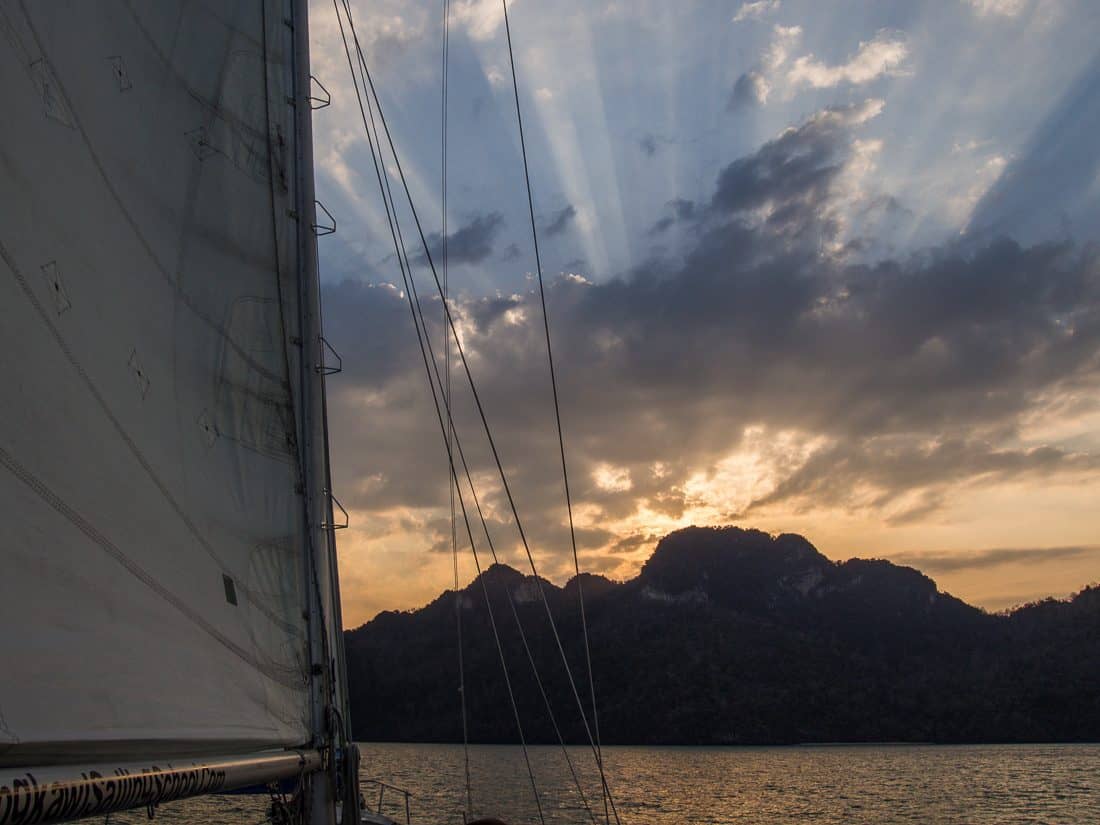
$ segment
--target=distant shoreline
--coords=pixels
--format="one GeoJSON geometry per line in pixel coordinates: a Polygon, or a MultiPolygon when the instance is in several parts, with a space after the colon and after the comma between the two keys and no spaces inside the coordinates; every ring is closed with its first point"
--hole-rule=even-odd
{"type": "Polygon", "coordinates": [[[737,746],[825,746],[951,744],[1066,743],[1100,740],[1100,660],[1094,654],[1100,631],[1100,586],[1086,587],[1069,601],[1047,601],[994,617],[949,595],[920,571],[875,559],[828,560],[803,537],[730,527],[680,529],[662,539],[635,579],[618,583],[591,575],[585,581],[592,667],[599,696],[599,731],[585,732],[591,690],[575,686],[586,679],[585,630],[575,614],[576,594],[536,580],[502,564],[489,567],[456,601],[452,592],[416,613],[387,615],[344,636],[354,730],[360,738],[396,741],[463,740],[462,718],[467,719],[469,741],[586,742],[737,746]],[[571,706],[553,726],[544,706],[553,696],[564,710],[576,691],[583,715],[571,706]],[[515,607],[525,638],[511,622],[495,630],[488,607],[505,616],[515,607]],[[462,677],[456,668],[456,615],[462,615],[463,639],[462,677]],[[548,608],[561,630],[557,642],[540,607],[548,608]],[[514,663],[507,686],[499,676],[509,658],[514,663]],[[575,660],[563,670],[559,647],[575,660]],[[532,667],[520,666],[526,647],[532,667]]]}

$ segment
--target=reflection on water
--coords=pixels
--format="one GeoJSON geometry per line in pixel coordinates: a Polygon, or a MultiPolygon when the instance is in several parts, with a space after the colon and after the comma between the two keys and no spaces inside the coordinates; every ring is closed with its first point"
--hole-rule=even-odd
{"type": "MultiPolygon", "coordinates": [[[[636,825],[668,825],[684,823],[932,823],[1100,823],[1100,746],[1060,746],[886,747],[714,748],[606,748],[604,752],[610,782],[622,820],[636,825]]],[[[413,791],[413,820],[426,823],[461,823],[462,749],[454,746],[364,745],[364,772],[413,791]]],[[[505,747],[472,747],[471,768],[475,811],[519,822],[538,822],[520,749],[505,747]]],[[[531,752],[547,823],[572,823],[587,820],[559,749],[534,747],[531,752]]],[[[585,793],[602,815],[598,780],[590,751],[572,749],[585,793]]]]}
{"type": "MultiPolygon", "coordinates": [[[[632,825],[661,825],[747,823],[835,824],[950,823],[981,825],[1016,823],[1100,823],[1100,745],[716,748],[609,747],[604,750],[609,779],[622,822],[632,825]]],[[[461,745],[363,744],[363,777],[375,777],[412,791],[412,818],[417,825],[445,825],[462,822],[463,758],[461,745]]],[[[520,749],[506,746],[472,746],[470,750],[474,807],[478,814],[494,815],[516,824],[539,822],[520,749]]],[[[560,825],[589,821],[559,748],[535,747],[530,749],[546,822],[560,825]]],[[[156,818],[167,825],[195,825],[220,822],[252,825],[265,819],[262,798],[223,797],[163,805],[156,818]]],[[[602,821],[603,807],[591,752],[578,748],[570,750],[582,779],[582,787],[602,821]]],[[[111,823],[140,823],[146,814],[113,815],[111,823]]],[[[403,819],[403,803],[394,793],[390,813],[403,819]]]]}

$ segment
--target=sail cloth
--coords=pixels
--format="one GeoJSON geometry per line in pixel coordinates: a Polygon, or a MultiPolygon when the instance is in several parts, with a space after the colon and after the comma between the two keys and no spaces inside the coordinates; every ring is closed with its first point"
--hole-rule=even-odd
{"type": "Polygon", "coordinates": [[[272,0],[0,2],[0,444],[0,766],[67,760],[223,753],[302,744],[309,739],[304,514],[295,391],[299,367],[297,227],[295,201],[292,36],[288,3],[272,0]]]}

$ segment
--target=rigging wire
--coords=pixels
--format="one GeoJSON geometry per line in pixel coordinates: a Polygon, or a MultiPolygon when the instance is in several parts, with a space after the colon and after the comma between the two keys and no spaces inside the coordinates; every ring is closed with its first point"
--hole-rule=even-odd
{"type": "MultiPolygon", "coordinates": [[[[411,267],[407,270],[408,262],[397,221],[396,210],[388,184],[388,173],[383,186],[384,163],[380,163],[381,143],[376,153],[377,130],[369,97],[365,111],[359,84],[353,64],[338,0],[333,1],[363,123],[371,150],[372,158],[404,284],[411,309],[413,292],[410,286],[411,267]],[[367,111],[374,130],[374,138],[367,124],[367,111]]],[[[485,597],[487,611],[520,741],[526,767],[533,793],[540,823],[545,823],[542,807],[518,710],[486,582],[484,578],[465,504],[458,481],[454,463],[450,460],[451,489],[457,491],[458,500],[475,564],[485,597]]],[[[422,330],[415,311],[413,318],[423,362],[428,375],[435,411],[445,442],[447,430],[440,412],[440,404],[429,363],[435,365],[434,354],[430,363],[425,341],[430,345],[426,327],[422,330]]],[[[342,0],[354,40],[361,67],[365,71],[365,62],[354,26],[349,0],[342,0]]],[[[449,404],[447,419],[451,419],[449,404]]]]}
{"type": "MultiPolygon", "coordinates": [[[[528,638],[511,592],[505,589],[507,600],[536,683],[547,713],[583,807],[595,825],[596,820],[578,777],[573,761],[569,753],[533,655],[528,638]]],[[[462,466],[464,476],[494,563],[501,564],[476,490],[461,441],[456,431],[454,443],[462,466]]],[[[415,279],[410,278],[409,284],[421,327],[427,328],[420,299],[415,284],[415,279]]],[[[450,427],[454,427],[452,408],[444,404],[450,427]]],[[[435,357],[429,338],[427,340],[429,359],[434,365],[435,357]]],[[[436,367],[435,383],[440,384],[441,380],[436,367]]],[[[405,266],[411,272],[406,253],[405,266]]]]}
{"type": "MultiPolygon", "coordinates": [[[[596,820],[566,745],[532,652],[527,635],[511,592],[505,589],[506,597],[537,686],[582,805],[592,821],[596,825],[596,820]]],[[[443,386],[431,340],[427,332],[428,327],[404,242],[399,220],[395,213],[394,218],[404,268],[409,274],[406,287],[415,307],[413,320],[415,326],[419,317],[419,328],[424,330],[423,339],[428,351],[428,360],[434,370],[436,386],[443,386]]],[[[444,396],[444,406],[447,416],[449,430],[454,434],[454,445],[457,450],[464,476],[494,563],[500,562],[476,489],[460,438],[455,428],[452,409],[448,398],[444,396]]],[[[393,198],[388,175],[383,165],[382,171],[387,192],[392,203],[393,198]]],[[[374,140],[378,140],[376,129],[374,140]]],[[[429,383],[433,378],[429,374],[429,383]]]]}
{"type": "MultiPolygon", "coordinates": [[[[596,759],[601,777],[606,822],[611,822],[608,808],[609,794],[603,762],[595,685],[590,647],[589,636],[580,570],[561,416],[543,274],[533,203],[533,196],[518,87],[518,81],[507,4],[507,0],[501,0],[502,4],[513,89],[534,252],[553,402],[570,537],[580,611],[584,649],[591,701],[592,719],[595,737],[596,759]]],[[[620,819],[616,811],[616,823],[620,819]]]]}
{"type": "MultiPolygon", "coordinates": [[[[466,814],[472,812],[472,796],[465,678],[462,621],[462,599],[460,584],[455,489],[452,479],[454,462],[453,449],[455,430],[452,417],[448,414],[447,421],[446,444],[449,470],[447,477],[455,602],[455,612],[458,658],[460,707],[463,747],[466,814]]],[[[443,286],[445,299],[449,296],[449,268],[447,219],[449,79],[449,42],[450,0],[443,0],[441,90],[441,205],[443,286]]],[[[443,327],[445,376],[444,401],[449,411],[452,399],[452,367],[450,337],[443,327]]]]}
{"type": "MultiPolygon", "coordinates": [[[[511,592],[504,588],[507,600],[544,706],[582,804],[593,824],[598,824],[579,779],[575,766],[566,745],[532,652],[527,635],[511,592]]],[[[442,387],[443,382],[440,376],[422,305],[404,243],[399,220],[395,214],[394,221],[400,246],[404,270],[408,272],[407,291],[416,307],[413,313],[414,327],[419,317],[419,327],[425,331],[423,337],[428,353],[428,359],[435,373],[435,384],[442,387]]],[[[449,427],[454,434],[454,444],[461,462],[464,476],[494,563],[500,562],[476,489],[460,438],[455,427],[452,410],[447,398],[443,399],[449,427]]],[[[383,174],[387,192],[392,202],[389,178],[383,165],[383,174]]],[[[379,139],[375,131],[375,140],[379,139]]],[[[429,383],[433,378],[429,374],[429,383]]]]}
{"type": "MultiPolygon", "coordinates": [[[[518,512],[498,451],[475,383],[460,339],[458,335],[453,315],[450,309],[449,300],[444,299],[443,304],[445,318],[459,355],[463,370],[469,383],[482,425],[493,454],[495,464],[503,485],[516,526],[535,580],[537,589],[546,612],[559,654],[583,723],[593,754],[597,755],[592,734],[573,674],[564,650],[556,624],[540,578],[518,512]]],[[[378,112],[391,154],[395,164],[413,218],[416,225],[418,235],[438,293],[443,297],[442,285],[421,223],[411,193],[410,188],[398,155],[373,79],[362,52],[361,45],[355,32],[353,16],[348,0],[343,0],[343,4],[354,41],[364,82],[364,92],[369,88],[368,107],[379,151],[382,147],[381,140],[377,133],[377,127],[374,123],[373,109],[377,108],[378,112]],[[373,97],[373,106],[369,105],[373,97]]],[[[411,278],[411,266],[409,265],[403,242],[398,242],[397,238],[401,235],[399,223],[396,213],[396,204],[393,200],[391,192],[387,204],[393,204],[393,214],[387,205],[387,216],[391,222],[391,237],[394,236],[394,223],[397,223],[395,243],[398,252],[399,262],[403,253],[402,272],[403,278],[411,278]]],[[[458,493],[459,503],[471,542],[471,547],[480,571],[480,567],[470,531],[467,513],[460,488],[458,484],[456,472],[452,465],[453,480],[458,493]]],[[[605,777],[601,771],[601,782],[606,798],[611,799],[611,806],[617,822],[619,818],[605,777]]],[[[362,100],[359,96],[359,84],[352,69],[352,71],[361,112],[363,116],[363,105],[362,100]]],[[[345,52],[350,62],[346,37],[341,24],[341,30],[345,45],[345,52]]],[[[382,164],[382,173],[386,178],[386,188],[389,188],[388,175],[385,164],[382,164]]],[[[411,283],[411,288],[407,287],[408,292],[415,294],[415,281],[407,281],[407,285],[411,283]]],[[[473,492],[473,485],[470,479],[468,467],[465,467],[467,478],[473,492]]],[[[461,454],[461,445],[460,440],[456,439],[456,444],[461,454]]],[[[378,159],[375,155],[376,175],[378,174],[378,159]]],[[[435,385],[431,384],[434,398],[435,394],[435,385]]],[[[582,800],[584,800],[583,790],[579,788],[582,800]]],[[[448,418],[452,417],[448,406],[448,418]]],[[[587,802],[585,801],[586,807],[591,816],[591,810],[587,808],[587,802]]],[[[429,338],[426,344],[431,347],[429,338]]],[[[364,115],[364,125],[366,128],[366,119],[364,115]]],[[[530,774],[530,765],[528,760],[528,769],[530,774]]],[[[529,657],[534,667],[533,658],[529,657]]],[[[519,720],[517,715],[517,726],[519,726],[519,720]]],[[[384,201],[387,194],[383,193],[384,201]]],[[[431,374],[428,379],[431,383],[431,374]]],[[[535,791],[537,801],[537,788],[535,791]]],[[[506,681],[507,674],[505,666],[506,681]]]]}
{"type": "MultiPolygon", "coordinates": [[[[397,242],[395,249],[406,287],[406,293],[416,304],[409,303],[421,347],[427,346],[426,367],[429,362],[435,374],[435,385],[431,385],[432,375],[428,376],[439,417],[438,402],[434,398],[434,389],[437,384],[441,389],[444,385],[439,373],[438,364],[428,329],[405,244],[399,218],[394,207],[391,232],[396,229],[397,242]]],[[[574,764],[566,746],[532,653],[526,634],[511,593],[505,589],[508,602],[544,705],[583,807],[594,825],[596,820],[578,777],[574,764]]],[[[499,561],[476,490],[460,439],[455,428],[451,407],[444,396],[449,428],[453,433],[467,483],[494,562],[499,561]]],[[[373,115],[373,111],[368,102],[368,114],[370,118],[370,127],[367,131],[369,143],[381,145],[373,115]],[[371,129],[374,133],[372,141],[371,129]]],[[[388,195],[387,216],[391,215],[388,204],[394,204],[388,173],[384,164],[380,168],[385,183],[384,204],[388,195]]],[[[366,67],[360,46],[356,37],[356,45],[361,67],[366,67]]],[[[352,19],[351,24],[354,38],[354,23],[352,19]]],[[[465,508],[463,514],[465,520],[466,514],[465,508]]]]}
{"type": "MultiPolygon", "coordinates": [[[[598,759],[595,742],[579,692],[542,584],[508,479],[465,353],[448,301],[444,300],[443,307],[447,322],[476,406],[516,527],[548,618],[552,633],[593,754],[598,759]]],[[[442,297],[442,284],[401,163],[371,74],[362,55],[362,51],[354,32],[354,22],[349,18],[364,78],[380,120],[416,227],[420,242],[438,294],[442,297]]],[[[611,811],[619,823],[619,818],[605,776],[601,774],[602,786],[611,803],[611,811]]],[[[349,15],[348,0],[342,0],[349,15]]]]}

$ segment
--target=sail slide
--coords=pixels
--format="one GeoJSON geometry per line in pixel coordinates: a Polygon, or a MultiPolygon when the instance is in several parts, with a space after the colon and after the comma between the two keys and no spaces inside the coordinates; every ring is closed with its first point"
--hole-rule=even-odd
{"type": "Polygon", "coordinates": [[[294,10],[291,0],[179,0],[175,2],[0,0],[0,71],[4,112],[0,136],[0,625],[0,762],[6,778],[22,767],[194,759],[308,746],[316,737],[318,710],[311,678],[321,666],[311,650],[310,604],[332,603],[330,586],[311,573],[310,546],[325,539],[306,502],[328,469],[310,473],[302,443],[318,440],[306,430],[301,375],[314,372],[312,336],[303,344],[303,287],[301,233],[313,234],[297,175],[296,104],[294,10]]]}

